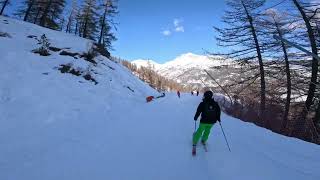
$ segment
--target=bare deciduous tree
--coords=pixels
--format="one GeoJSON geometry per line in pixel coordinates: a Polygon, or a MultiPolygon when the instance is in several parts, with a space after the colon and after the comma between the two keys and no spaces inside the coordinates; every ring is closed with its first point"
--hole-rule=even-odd
{"type": "MultiPolygon", "coordinates": [[[[257,30],[256,19],[260,15],[258,11],[264,4],[266,0],[228,0],[227,4],[230,9],[226,11],[222,21],[229,26],[224,28],[215,28],[219,33],[219,37],[217,37],[220,46],[227,47],[232,47],[236,49],[229,53],[223,54],[233,58],[242,61],[247,62],[251,60],[258,60],[259,65],[260,87],[260,117],[261,121],[264,121],[264,115],[266,103],[266,90],[265,73],[260,44],[258,38],[259,34],[257,30]]],[[[265,124],[265,122],[262,123],[265,124]]]]}
{"type": "MultiPolygon", "coordinates": [[[[315,94],[317,80],[318,68],[318,61],[317,59],[313,57],[312,60],[312,66],[311,77],[309,85],[309,88],[306,101],[305,102],[305,108],[303,108],[302,114],[300,119],[296,121],[294,133],[298,134],[303,133],[301,134],[305,134],[306,128],[307,115],[309,110],[313,103],[313,99],[315,94]]],[[[318,51],[314,28],[313,29],[312,20],[315,16],[314,14],[310,15],[308,15],[308,4],[302,3],[297,0],[292,0],[293,3],[295,7],[296,7],[300,14],[306,27],[306,34],[307,34],[310,45],[311,50],[313,54],[318,55],[318,51]]],[[[316,10],[315,14],[318,11],[316,10]]]]}
{"type": "Polygon", "coordinates": [[[262,23],[266,30],[265,36],[268,36],[264,40],[264,44],[274,59],[281,57],[283,57],[279,59],[284,59],[285,65],[284,69],[286,76],[286,97],[285,108],[282,120],[281,130],[283,133],[286,129],[288,121],[288,116],[290,107],[291,99],[291,80],[290,67],[289,62],[288,47],[283,40],[274,39],[274,36],[278,36],[282,39],[284,38],[295,29],[289,27],[293,22],[289,19],[288,19],[286,14],[278,11],[274,9],[269,9],[264,13],[265,17],[262,23]]]}

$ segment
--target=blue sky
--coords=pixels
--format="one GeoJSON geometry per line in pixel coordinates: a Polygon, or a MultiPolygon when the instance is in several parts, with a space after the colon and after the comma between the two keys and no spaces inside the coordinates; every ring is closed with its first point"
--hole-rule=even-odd
{"type": "Polygon", "coordinates": [[[211,26],[221,24],[220,21],[224,11],[225,5],[224,0],[141,0],[119,0],[119,7],[120,13],[117,19],[119,23],[119,29],[117,33],[119,39],[115,44],[115,50],[114,54],[130,60],[139,58],[156,60],[158,62],[162,62],[173,59],[180,54],[190,52],[200,54],[204,53],[204,49],[213,51],[218,48],[214,39],[214,32],[211,26]]]}
{"type": "MultiPolygon", "coordinates": [[[[120,12],[115,21],[119,23],[116,35],[118,39],[114,44],[114,49],[112,55],[128,60],[143,59],[150,59],[155,61],[161,63],[171,60],[180,55],[189,52],[197,54],[204,54],[205,51],[216,52],[222,52],[226,50],[216,45],[215,37],[215,33],[212,27],[215,26],[222,27],[221,19],[226,8],[225,0],[120,0],[118,5],[120,12]]],[[[12,15],[22,3],[25,0],[11,0],[12,5],[7,8],[5,13],[12,15]]],[[[271,0],[267,2],[267,6],[271,7],[283,0],[271,0]]],[[[69,10],[71,0],[66,0],[68,4],[65,10],[69,10]]],[[[82,0],[78,0],[80,4],[82,0]]]]}
{"type": "MultiPolygon", "coordinates": [[[[151,59],[161,63],[173,59],[181,54],[189,52],[203,54],[204,50],[217,51],[219,50],[214,39],[215,35],[212,26],[217,26],[222,25],[220,21],[225,8],[224,0],[136,0],[119,0],[119,14],[116,20],[119,24],[117,34],[118,41],[114,43],[114,48],[113,55],[129,60],[140,59],[151,59]]],[[[22,0],[12,0],[12,4],[7,11],[12,13],[17,7],[21,5],[22,0]]]]}

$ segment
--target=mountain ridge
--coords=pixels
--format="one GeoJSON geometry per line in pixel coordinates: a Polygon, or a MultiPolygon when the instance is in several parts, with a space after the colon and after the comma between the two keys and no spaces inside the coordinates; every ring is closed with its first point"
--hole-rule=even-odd
{"type": "Polygon", "coordinates": [[[238,66],[234,61],[224,58],[220,56],[210,56],[194,54],[189,52],[190,53],[185,53],[178,56],[174,59],[163,64],[159,64],[154,61],[142,60],[136,60],[131,62],[138,67],[144,66],[142,67],[149,67],[154,68],[154,70],[162,76],[167,77],[170,79],[174,80],[185,85],[190,85],[197,89],[208,86],[203,84],[199,78],[195,79],[194,77],[200,75],[204,75],[204,70],[209,70],[212,68],[217,68],[223,66],[238,66]],[[149,66],[147,65],[149,61],[149,66]]]}

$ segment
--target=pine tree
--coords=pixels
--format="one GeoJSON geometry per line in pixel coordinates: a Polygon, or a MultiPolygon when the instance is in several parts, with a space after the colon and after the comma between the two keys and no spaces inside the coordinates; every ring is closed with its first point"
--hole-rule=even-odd
{"type": "Polygon", "coordinates": [[[62,31],[63,31],[63,29],[65,25],[65,21],[66,21],[64,17],[63,16],[61,20],[60,18],[59,26],[59,30],[62,31]]]}
{"type": "Polygon", "coordinates": [[[80,37],[81,36],[80,32],[81,18],[81,12],[79,8],[78,8],[75,15],[75,25],[74,34],[77,35],[77,33],[80,37]]]}
{"type": "Polygon", "coordinates": [[[27,6],[28,7],[24,10],[22,10],[22,13],[25,13],[23,20],[26,21],[27,21],[30,13],[32,9],[33,8],[34,8],[35,3],[36,5],[36,0],[27,0],[24,2],[27,6]]]}
{"type": "Polygon", "coordinates": [[[59,23],[60,17],[62,13],[65,6],[65,0],[46,0],[42,2],[44,4],[40,4],[43,6],[43,10],[41,15],[39,25],[45,27],[47,27],[53,29],[58,29],[59,27],[59,23]]]}
{"type": "Polygon", "coordinates": [[[103,46],[104,47],[109,50],[110,49],[112,48],[112,42],[117,40],[115,36],[111,31],[112,27],[111,28],[111,24],[114,25],[113,18],[118,12],[117,11],[117,7],[116,3],[118,3],[114,0],[105,0],[104,4],[103,5],[103,10],[104,10],[102,15],[100,18],[100,33],[99,37],[98,44],[103,46]]]}
{"type": "Polygon", "coordinates": [[[50,55],[49,51],[50,45],[49,39],[47,38],[45,34],[43,34],[40,39],[36,39],[38,40],[38,45],[39,45],[41,46],[37,49],[33,50],[34,53],[37,53],[41,55],[42,56],[48,56],[50,55]]]}
{"type": "Polygon", "coordinates": [[[96,39],[97,27],[97,17],[98,15],[97,10],[98,12],[96,0],[85,0],[83,5],[81,9],[80,17],[79,22],[79,34],[81,37],[89,39],[94,40],[96,39]]]}
{"type": "Polygon", "coordinates": [[[33,23],[37,22],[36,21],[36,17],[37,19],[39,15],[41,10],[40,5],[42,1],[38,0],[27,0],[23,1],[23,6],[18,9],[18,10],[19,11],[14,14],[23,18],[23,21],[27,21],[33,23]]]}
{"type": "Polygon", "coordinates": [[[40,1],[36,1],[39,3],[36,3],[36,4],[33,11],[34,11],[33,16],[30,21],[31,21],[35,24],[37,24],[39,22],[39,18],[41,13],[43,9],[43,7],[40,1]]]}
{"type": "Polygon", "coordinates": [[[44,4],[46,3],[46,0],[24,0],[23,2],[23,6],[19,8],[17,12],[14,14],[20,17],[25,21],[27,21],[35,24],[39,22],[39,18],[44,8],[44,4]]]}
{"type": "Polygon", "coordinates": [[[77,4],[77,0],[73,0],[72,3],[71,11],[70,12],[67,23],[66,28],[66,32],[68,33],[72,33],[72,30],[75,23],[73,22],[75,21],[77,17],[75,16],[77,16],[78,8],[77,4]]]}
{"type": "Polygon", "coordinates": [[[31,22],[35,24],[39,24],[40,26],[47,27],[49,28],[58,30],[60,27],[61,21],[62,21],[61,17],[63,10],[65,6],[65,0],[26,0],[23,2],[24,6],[23,7],[19,9],[16,15],[23,17],[23,20],[26,21],[31,22]]]}
{"type": "Polygon", "coordinates": [[[7,6],[8,5],[10,4],[10,0],[4,0],[0,3],[2,3],[2,7],[0,13],[0,15],[2,15],[4,11],[4,10],[7,6]]]}

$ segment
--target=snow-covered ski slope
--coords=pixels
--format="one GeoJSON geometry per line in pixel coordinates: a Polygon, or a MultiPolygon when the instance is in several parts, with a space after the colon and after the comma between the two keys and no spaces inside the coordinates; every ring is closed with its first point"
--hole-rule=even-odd
{"type": "MultiPolygon", "coordinates": [[[[316,145],[278,135],[266,130],[230,117],[223,114],[222,121],[231,146],[232,152],[228,151],[219,126],[215,125],[208,143],[209,152],[205,152],[200,145],[196,157],[191,157],[191,138],[193,130],[193,114],[201,97],[192,97],[188,94],[179,99],[174,95],[167,95],[167,97],[151,103],[136,103],[129,99],[126,104],[122,104],[113,99],[114,103],[111,110],[102,108],[103,99],[90,103],[90,107],[84,108],[80,106],[84,101],[67,99],[78,108],[67,112],[56,108],[61,114],[53,114],[48,110],[41,109],[44,103],[39,104],[39,112],[34,112],[34,118],[30,115],[23,118],[12,115],[8,120],[1,119],[0,179],[65,180],[143,180],[172,180],[181,179],[185,180],[212,179],[231,180],[235,179],[254,180],[274,180],[293,179],[316,180],[320,178],[320,160],[319,155],[320,147],[316,145]],[[45,114],[40,119],[37,114],[45,114]]],[[[18,107],[15,109],[18,115],[23,110],[18,107]]]]}
{"type": "Polygon", "coordinates": [[[315,180],[320,179],[320,146],[275,134],[269,131],[222,114],[222,122],[231,147],[232,152],[228,151],[219,125],[215,125],[208,143],[209,152],[205,152],[200,145],[196,157],[191,157],[191,140],[194,127],[193,115],[201,98],[184,93],[180,100],[174,93],[147,104],[144,98],[148,95],[157,95],[155,91],[130,74],[124,67],[103,57],[98,57],[96,67],[84,60],[60,55],[54,52],[47,58],[29,52],[37,46],[35,40],[25,37],[29,35],[41,36],[45,32],[55,47],[70,47],[71,51],[85,51],[87,41],[80,38],[49,30],[15,20],[0,17],[0,31],[9,33],[11,38],[0,36],[0,180],[178,180],[214,180],[272,180],[294,179],[315,180]],[[74,67],[81,69],[92,69],[94,78],[100,83],[96,85],[80,76],[60,73],[56,67],[66,63],[72,63],[74,67]],[[130,91],[127,86],[135,91],[130,91]]]}

